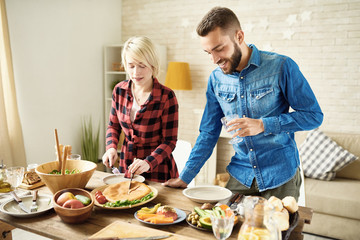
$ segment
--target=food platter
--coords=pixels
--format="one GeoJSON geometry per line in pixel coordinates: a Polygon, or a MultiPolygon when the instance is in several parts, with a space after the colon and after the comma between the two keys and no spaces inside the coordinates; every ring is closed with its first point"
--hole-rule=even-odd
{"type": "MultiPolygon", "coordinates": [[[[53,208],[52,201],[52,195],[43,194],[39,194],[37,200],[38,207],[38,211],[34,212],[27,213],[21,210],[17,202],[13,199],[11,199],[6,201],[0,205],[0,211],[6,214],[16,217],[23,218],[27,218],[36,216],[40,215],[53,208]]],[[[33,196],[29,195],[27,196],[21,197],[22,201],[26,208],[30,210],[30,207],[32,203],[32,197],[33,196]]]]}
{"type": "MultiPolygon", "coordinates": [[[[129,181],[130,180],[129,178],[125,178],[125,174],[123,173],[119,173],[121,174],[116,174],[104,177],[103,180],[104,183],[107,184],[114,184],[125,181],[129,181]]],[[[134,175],[133,179],[134,181],[143,182],[145,181],[145,178],[143,176],[139,175],[134,175]]]]}
{"type": "Polygon", "coordinates": [[[202,228],[204,227],[199,227],[193,224],[189,221],[188,220],[188,216],[192,213],[189,213],[186,217],[186,222],[192,227],[199,230],[206,231],[210,231],[211,233],[212,229],[202,228]]]}
{"type": "Polygon", "coordinates": [[[228,189],[218,186],[195,186],[197,187],[192,187],[184,189],[183,191],[183,195],[184,195],[193,201],[199,203],[213,203],[221,201],[228,199],[232,196],[232,192],[228,189]]]}
{"type": "MultiPolygon", "coordinates": [[[[148,186],[151,190],[153,193],[153,197],[147,200],[140,203],[128,206],[116,207],[106,207],[102,204],[99,203],[95,200],[94,203],[95,206],[105,209],[115,210],[128,209],[140,206],[145,204],[153,200],[157,197],[158,193],[158,190],[155,188],[151,186],[148,186]]],[[[104,185],[104,186],[99,187],[91,191],[91,195],[94,197],[92,198],[96,199],[95,194],[97,191],[101,191],[102,192],[106,187],[107,189],[108,185],[104,185]]]]}
{"type": "Polygon", "coordinates": [[[186,213],[183,211],[177,208],[174,208],[178,217],[174,222],[170,223],[166,223],[156,224],[148,222],[145,221],[138,218],[137,213],[139,212],[135,212],[134,217],[139,221],[146,224],[158,226],[165,225],[171,225],[176,224],[183,221],[186,217],[186,213]]]}

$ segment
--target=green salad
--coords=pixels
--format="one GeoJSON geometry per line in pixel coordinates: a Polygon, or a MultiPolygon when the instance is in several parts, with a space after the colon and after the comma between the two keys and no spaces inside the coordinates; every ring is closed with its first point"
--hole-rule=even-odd
{"type": "Polygon", "coordinates": [[[153,191],[152,193],[151,191],[150,193],[143,197],[143,198],[136,200],[131,201],[127,200],[119,200],[115,202],[107,202],[102,206],[107,207],[122,207],[134,205],[145,201],[151,199],[154,195],[153,191]]]}
{"type": "MultiPolygon", "coordinates": [[[[66,169],[65,171],[65,175],[71,174],[80,173],[81,171],[77,169],[70,170],[66,169]]],[[[59,171],[55,169],[56,170],[52,170],[49,174],[51,174],[60,175],[61,173],[61,171],[59,171]]]]}

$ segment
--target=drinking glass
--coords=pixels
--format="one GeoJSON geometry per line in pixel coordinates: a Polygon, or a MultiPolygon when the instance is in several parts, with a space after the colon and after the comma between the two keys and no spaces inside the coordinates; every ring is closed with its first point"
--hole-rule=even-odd
{"type": "MultiPolygon", "coordinates": [[[[221,121],[226,131],[227,130],[231,127],[226,125],[226,124],[233,119],[239,118],[240,117],[236,114],[231,114],[233,115],[224,116],[226,117],[221,118],[221,121]]],[[[243,138],[242,138],[238,136],[237,136],[233,138],[228,142],[231,144],[235,144],[239,143],[243,141],[243,138]]],[[[234,131],[228,132],[233,135],[234,133],[235,135],[236,130],[232,130],[234,131]]]]}
{"type": "Polygon", "coordinates": [[[212,229],[215,237],[219,240],[224,240],[228,238],[231,234],[233,228],[234,222],[234,214],[230,215],[232,216],[226,216],[218,217],[214,215],[210,215],[211,219],[212,229]]]}
{"type": "Polygon", "coordinates": [[[17,188],[22,182],[24,176],[25,168],[23,167],[18,166],[16,167],[11,167],[6,169],[7,182],[10,183],[12,188],[14,188],[15,191],[17,188]]]}

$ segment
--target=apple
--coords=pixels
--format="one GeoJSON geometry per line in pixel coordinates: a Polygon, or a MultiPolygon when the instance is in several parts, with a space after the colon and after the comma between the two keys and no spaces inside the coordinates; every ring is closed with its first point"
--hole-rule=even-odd
{"type": "Polygon", "coordinates": [[[63,205],[63,207],[68,208],[74,209],[81,208],[85,207],[85,205],[80,201],[76,199],[69,199],[71,200],[67,200],[63,205]]]}
{"type": "Polygon", "coordinates": [[[75,199],[75,196],[70,192],[64,192],[66,193],[62,193],[58,198],[56,202],[58,204],[61,206],[63,206],[65,202],[71,199],[75,199]]]}

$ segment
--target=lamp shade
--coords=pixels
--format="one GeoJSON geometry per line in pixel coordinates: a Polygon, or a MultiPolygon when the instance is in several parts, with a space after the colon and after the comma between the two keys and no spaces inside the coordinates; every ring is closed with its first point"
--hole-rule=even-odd
{"type": "Polygon", "coordinates": [[[169,62],[168,67],[165,83],[165,85],[173,90],[191,90],[192,88],[192,84],[190,75],[190,71],[189,64],[185,62],[169,62]]]}

